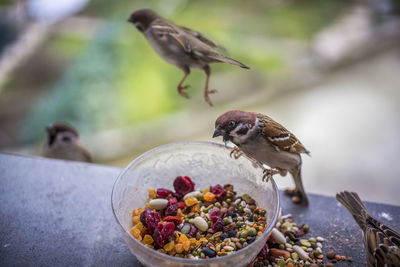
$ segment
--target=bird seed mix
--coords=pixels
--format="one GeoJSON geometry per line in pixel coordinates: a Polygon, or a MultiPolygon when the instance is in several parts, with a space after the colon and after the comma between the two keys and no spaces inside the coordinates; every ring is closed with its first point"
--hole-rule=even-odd
{"type": "Polygon", "coordinates": [[[129,232],[138,240],[148,247],[169,255],[183,258],[198,259],[218,257],[228,255],[247,246],[256,240],[264,232],[266,225],[266,211],[257,205],[256,201],[247,194],[238,196],[232,185],[228,184],[222,186],[218,184],[200,191],[195,189],[195,184],[188,176],[180,176],[175,179],[173,184],[175,191],[163,188],[156,189],[148,188],[149,200],[144,209],[140,208],[132,211],[132,227],[129,232]]]}

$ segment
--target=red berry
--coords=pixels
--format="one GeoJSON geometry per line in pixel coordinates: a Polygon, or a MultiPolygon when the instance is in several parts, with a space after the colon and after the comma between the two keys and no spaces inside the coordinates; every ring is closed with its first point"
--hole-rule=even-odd
{"type": "Polygon", "coordinates": [[[195,184],[193,182],[188,176],[178,176],[174,181],[173,185],[176,193],[183,196],[188,193],[193,191],[194,189],[195,184]]]}
{"type": "Polygon", "coordinates": [[[214,194],[218,200],[219,199],[226,193],[226,190],[219,184],[218,184],[214,186],[210,186],[210,192],[214,194]]]}
{"type": "Polygon", "coordinates": [[[169,205],[177,204],[178,202],[176,197],[173,197],[169,199],[169,205]]]}
{"type": "Polygon", "coordinates": [[[145,209],[147,210],[143,211],[140,217],[140,220],[145,227],[147,227],[147,230],[151,233],[153,233],[157,226],[160,220],[160,217],[158,213],[149,209],[145,209]]]}
{"type": "Polygon", "coordinates": [[[177,204],[179,209],[180,208],[182,211],[186,206],[187,205],[183,202],[178,202],[177,204]]]}
{"type": "Polygon", "coordinates": [[[268,249],[268,244],[265,244],[262,249],[258,255],[259,256],[263,258],[263,259],[267,259],[268,255],[269,247],[268,249]]]}
{"type": "Polygon", "coordinates": [[[225,224],[223,220],[222,219],[222,218],[214,216],[213,218],[212,216],[212,230],[215,232],[222,231],[223,229],[224,224],[225,224]]]}
{"type": "Polygon", "coordinates": [[[165,216],[176,216],[177,214],[178,209],[178,205],[176,204],[172,204],[174,205],[168,205],[168,206],[165,212],[165,216]]]}
{"type": "Polygon", "coordinates": [[[164,218],[163,221],[166,222],[172,222],[176,225],[175,226],[179,225],[182,221],[182,218],[181,217],[173,216],[168,216],[164,218]]]}
{"type": "Polygon", "coordinates": [[[173,194],[174,193],[170,190],[163,188],[158,188],[156,194],[157,192],[157,198],[167,198],[168,196],[173,194]]]}
{"type": "Polygon", "coordinates": [[[190,224],[190,229],[189,234],[190,236],[195,237],[197,233],[197,228],[192,224],[190,224]]]}

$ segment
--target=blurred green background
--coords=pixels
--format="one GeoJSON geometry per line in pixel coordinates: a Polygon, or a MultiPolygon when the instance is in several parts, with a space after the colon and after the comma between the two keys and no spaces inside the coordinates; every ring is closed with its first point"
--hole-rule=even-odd
{"type": "MultiPolygon", "coordinates": [[[[332,195],[340,189],[351,189],[359,192],[368,199],[381,202],[400,203],[400,199],[391,184],[399,187],[399,174],[400,142],[395,136],[400,127],[398,120],[399,110],[399,55],[399,3],[391,0],[365,2],[353,1],[300,0],[249,1],[235,0],[214,1],[208,0],[137,1],[75,0],[58,2],[57,6],[46,0],[26,1],[0,1],[1,12],[0,31],[0,151],[39,156],[46,136],[45,126],[57,120],[71,123],[80,132],[82,141],[88,148],[97,163],[124,166],[136,156],[151,148],[168,142],[188,140],[211,140],[214,121],[218,115],[230,109],[241,109],[262,112],[270,115],[296,134],[312,153],[313,158],[304,158],[305,185],[308,191],[332,195]],[[205,75],[195,69],[188,78],[190,101],[179,96],[175,87],[183,76],[181,71],[165,62],[156,55],[140,32],[126,21],[133,11],[144,7],[153,9],[163,16],[179,24],[198,30],[226,48],[229,56],[251,67],[249,71],[225,64],[212,64],[211,86],[219,91],[211,97],[216,107],[210,108],[203,100],[205,75]],[[366,180],[379,189],[379,193],[363,185],[366,180]],[[384,120],[391,126],[382,126],[384,120]]],[[[290,179],[281,177],[282,185],[291,184],[290,179]]]]}

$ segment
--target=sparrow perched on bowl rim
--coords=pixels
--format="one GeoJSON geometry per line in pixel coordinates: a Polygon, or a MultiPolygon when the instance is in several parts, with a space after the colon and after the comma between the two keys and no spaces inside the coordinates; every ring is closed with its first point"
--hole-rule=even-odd
{"type": "Polygon", "coordinates": [[[231,110],[219,116],[215,123],[215,129],[213,137],[222,136],[224,142],[230,141],[237,146],[230,152],[237,158],[243,153],[261,163],[267,165],[272,168],[264,171],[265,174],[263,178],[271,176],[278,173],[283,176],[290,172],[294,180],[296,186],[294,190],[289,190],[286,192],[292,196],[292,201],[296,203],[302,202],[307,205],[308,199],[303,186],[301,174],[302,159],[300,154],[303,153],[309,154],[309,152],[295,136],[284,127],[269,117],[259,113],[248,112],[237,110],[231,110]]]}
{"type": "Polygon", "coordinates": [[[386,266],[391,267],[400,266],[400,234],[381,223],[371,216],[356,192],[352,192],[344,191],[336,195],[336,198],[350,213],[363,232],[364,244],[366,251],[366,257],[368,266],[386,266]]]}
{"type": "Polygon", "coordinates": [[[64,123],[60,122],[56,122],[51,124],[46,127],[47,133],[47,141],[44,147],[42,155],[45,157],[52,158],[68,160],[76,161],[89,162],[93,162],[90,154],[84,147],[81,143],[79,139],[79,135],[77,131],[71,125],[64,123]]]}
{"type": "Polygon", "coordinates": [[[206,75],[206,80],[204,94],[205,101],[212,107],[212,103],[208,94],[216,93],[215,89],[209,91],[209,81],[211,73],[210,63],[224,62],[244,68],[249,69],[249,67],[231,58],[224,56],[213,49],[216,48],[223,48],[214,42],[200,33],[189,28],[177,25],[159,15],[151,9],[140,9],[131,14],[128,21],[134,24],[139,31],[142,32],[152,47],[159,56],[169,63],[176,66],[184,72],[184,76],[179,83],[177,87],[179,94],[187,99],[189,97],[185,90],[191,86],[182,84],[190,73],[191,68],[195,68],[203,70],[206,75]]]}

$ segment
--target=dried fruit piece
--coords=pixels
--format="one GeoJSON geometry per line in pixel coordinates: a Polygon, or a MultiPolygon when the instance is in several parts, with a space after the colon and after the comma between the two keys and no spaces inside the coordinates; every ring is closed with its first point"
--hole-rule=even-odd
{"type": "Polygon", "coordinates": [[[144,235],[143,239],[143,243],[147,245],[149,245],[153,243],[154,241],[154,240],[149,234],[145,234],[147,235],[144,235]]]}
{"type": "Polygon", "coordinates": [[[216,197],[213,193],[209,192],[208,192],[204,194],[204,200],[208,202],[214,202],[216,197]]]}
{"type": "Polygon", "coordinates": [[[197,233],[198,232],[196,227],[192,224],[190,224],[190,228],[189,235],[193,237],[195,237],[197,233]]]}
{"type": "Polygon", "coordinates": [[[184,249],[182,244],[180,243],[176,244],[175,245],[175,249],[177,253],[182,253],[184,249]]]}
{"type": "Polygon", "coordinates": [[[157,225],[160,221],[160,217],[158,213],[149,209],[147,209],[141,214],[140,219],[140,220],[145,227],[147,227],[148,231],[151,233],[153,233],[157,226],[157,225]]]}
{"type": "Polygon", "coordinates": [[[189,207],[194,205],[198,203],[198,201],[195,197],[189,196],[191,197],[186,198],[185,203],[188,207],[189,205],[189,207]]]}
{"type": "Polygon", "coordinates": [[[177,204],[179,209],[184,209],[186,206],[185,202],[178,202],[177,204]]]}
{"type": "Polygon", "coordinates": [[[139,222],[140,222],[140,217],[138,214],[137,216],[133,216],[132,219],[132,224],[135,225],[139,222]]]}
{"type": "Polygon", "coordinates": [[[183,242],[182,246],[183,244],[183,249],[186,251],[188,251],[190,247],[191,242],[189,240],[184,242],[183,242]]]}
{"type": "Polygon", "coordinates": [[[194,187],[195,185],[191,179],[187,176],[178,176],[174,181],[173,185],[176,193],[183,195],[181,197],[190,192],[194,190],[194,187]]]}
{"type": "Polygon", "coordinates": [[[173,194],[173,191],[163,188],[158,188],[156,194],[157,194],[157,198],[167,198],[168,196],[173,194]]]}
{"type": "Polygon", "coordinates": [[[149,198],[154,199],[157,197],[156,194],[156,192],[154,188],[149,188],[148,191],[149,198]]]}
{"type": "Polygon", "coordinates": [[[210,186],[210,192],[214,194],[218,200],[219,199],[226,193],[226,190],[219,184],[218,184],[214,186],[210,186]]]}
{"type": "Polygon", "coordinates": [[[182,221],[183,220],[182,217],[174,216],[168,216],[164,218],[163,221],[168,222],[173,222],[176,226],[180,224],[182,221]]]}
{"type": "Polygon", "coordinates": [[[165,251],[169,252],[170,251],[174,248],[175,244],[174,241],[171,241],[168,243],[163,247],[165,251]]]}
{"type": "Polygon", "coordinates": [[[176,216],[177,214],[178,208],[177,204],[172,204],[174,205],[169,205],[166,210],[165,213],[166,216],[176,216]]]}
{"type": "Polygon", "coordinates": [[[215,232],[222,231],[223,229],[224,224],[225,226],[224,220],[223,222],[222,218],[214,216],[212,222],[212,230],[215,232]]]}

